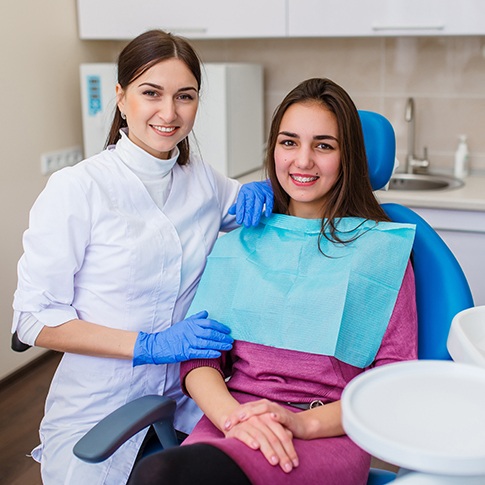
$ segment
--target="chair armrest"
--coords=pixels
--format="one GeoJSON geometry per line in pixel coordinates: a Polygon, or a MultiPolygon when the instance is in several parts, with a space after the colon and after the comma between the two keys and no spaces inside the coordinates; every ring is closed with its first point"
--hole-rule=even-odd
{"type": "Polygon", "coordinates": [[[19,352],[23,352],[29,349],[31,346],[22,342],[18,337],[17,331],[12,334],[11,341],[11,349],[14,351],[19,352]]]}
{"type": "Polygon", "coordinates": [[[396,473],[386,470],[375,468],[371,468],[370,471],[367,483],[366,485],[383,485],[392,482],[396,479],[396,473]]]}
{"type": "Polygon", "coordinates": [[[166,397],[157,395],[147,395],[126,404],[105,417],[81,438],[74,447],[73,451],[76,456],[82,460],[91,463],[98,463],[107,459],[124,443],[134,435],[148,426],[153,425],[163,447],[167,448],[179,445],[173,427],[173,421],[176,405],[174,401],[166,397]]]}

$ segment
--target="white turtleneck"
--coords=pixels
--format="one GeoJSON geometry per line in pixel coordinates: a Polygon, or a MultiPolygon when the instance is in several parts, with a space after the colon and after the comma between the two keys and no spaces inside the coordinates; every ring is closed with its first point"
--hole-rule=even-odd
{"type": "Polygon", "coordinates": [[[126,165],[142,182],[157,206],[162,209],[167,199],[172,183],[172,169],[176,163],[179,156],[179,150],[176,146],[172,151],[171,158],[165,160],[155,157],[136,145],[129,139],[126,130],[120,130],[121,138],[117,144],[117,150],[121,155],[122,160],[126,165]]]}

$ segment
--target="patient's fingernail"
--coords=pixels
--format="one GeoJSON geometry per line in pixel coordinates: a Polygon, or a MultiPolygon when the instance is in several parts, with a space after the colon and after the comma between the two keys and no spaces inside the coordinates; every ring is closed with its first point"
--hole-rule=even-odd
{"type": "Polygon", "coordinates": [[[290,463],[286,463],[284,466],[284,470],[287,472],[290,472],[292,469],[292,467],[290,463]]]}
{"type": "Polygon", "coordinates": [[[293,459],[295,460],[292,460],[292,462],[294,466],[294,467],[298,467],[299,465],[299,463],[297,459],[293,459]]]}
{"type": "Polygon", "coordinates": [[[229,420],[227,420],[224,424],[224,428],[227,429],[229,429],[231,425],[231,421],[229,420]]]}

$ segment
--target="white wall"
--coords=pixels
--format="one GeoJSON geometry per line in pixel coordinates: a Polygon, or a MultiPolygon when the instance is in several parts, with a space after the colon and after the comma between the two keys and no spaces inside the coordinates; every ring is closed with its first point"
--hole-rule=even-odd
{"type": "Polygon", "coordinates": [[[12,298],[16,285],[16,265],[21,253],[21,236],[28,224],[28,212],[33,202],[47,180],[40,172],[40,155],[44,153],[82,144],[79,81],[78,69],[81,62],[89,62],[114,58],[116,51],[110,42],[80,42],[77,35],[75,0],[51,0],[43,2],[36,0],[20,0],[13,2],[2,1],[0,7],[0,137],[0,220],[2,225],[0,243],[0,379],[40,353],[38,349],[32,349],[20,355],[10,350],[10,328],[12,316],[12,298]]]}

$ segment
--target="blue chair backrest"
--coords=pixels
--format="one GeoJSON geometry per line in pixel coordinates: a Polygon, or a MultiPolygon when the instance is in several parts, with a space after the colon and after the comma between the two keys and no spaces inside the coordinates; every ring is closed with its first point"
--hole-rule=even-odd
{"type": "MultiPolygon", "coordinates": [[[[466,278],[458,262],[446,244],[431,226],[419,215],[405,206],[391,203],[381,205],[392,221],[416,224],[416,235],[413,247],[413,262],[416,285],[416,294],[418,317],[418,355],[420,359],[451,359],[446,346],[447,339],[452,319],[459,312],[474,305],[472,295],[466,278]]],[[[384,116],[368,111],[359,111],[362,125],[372,187],[377,190],[385,186],[392,174],[395,158],[395,135],[391,124],[384,116]]]]}
{"type": "Polygon", "coordinates": [[[360,110],[359,113],[364,139],[365,147],[368,163],[369,176],[372,187],[374,191],[383,188],[389,181],[393,173],[396,150],[395,134],[391,123],[383,116],[375,112],[360,110]]]}

